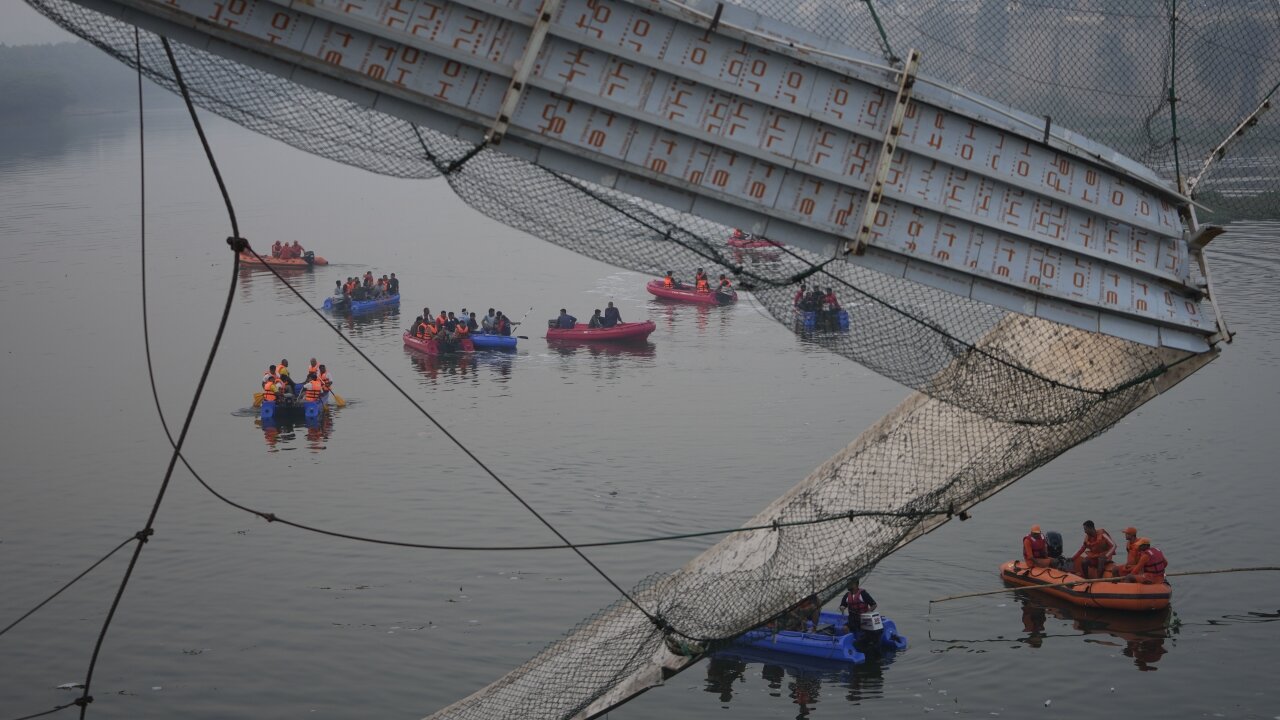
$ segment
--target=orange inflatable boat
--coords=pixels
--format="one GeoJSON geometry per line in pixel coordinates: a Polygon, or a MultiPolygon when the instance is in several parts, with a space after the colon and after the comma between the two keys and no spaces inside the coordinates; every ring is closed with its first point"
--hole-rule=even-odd
{"type": "Polygon", "coordinates": [[[329,264],[325,258],[314,255],[311,251],[307,251],[306,256],[299,258],[292,258],[284,259],[265,255],[261,261],[253,255],[245,253],[240,254],[240,262],[251,265],[268,265],[279,268],[304,268],[314,266],[320,266],[329,264]]]}
{"type": "Polygon", "coordinates": [[[1007,585],[1030,588],[1076,582],[1081,584],[1053,587],[1042,587],[1042,593],[1080,606],[1130,611],[1146,611],[1163,610],[1169,607],[1172,594],[1171,586],[1167,582],[1156,584],[1147,584],[1132,582],[1083,582],[1083,578],[1070,572],[1051,568],[1028,567],[1025,561],[1009,561],[1000,567],[1001,578],[1007,585]]]}

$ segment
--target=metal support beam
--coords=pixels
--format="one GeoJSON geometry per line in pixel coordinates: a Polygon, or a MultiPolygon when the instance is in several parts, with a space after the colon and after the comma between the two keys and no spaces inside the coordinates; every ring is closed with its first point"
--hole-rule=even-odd
{"type": "Polygon", "coordinates": [[[485,136],[486,143],[495,145],[500,143],[505,134],[537,60],[538,55],[544,45],[552,21],[560,7],[562,0],[543,0],[531,30],[530,36],[521,57],[515,64],[511,80],[501,103],[499,113],[485,136]]]}
{"type": "Polygon", "coordinates": [[[889,124],[880,151],[872,181],[854,239],[846,244],[845,254],[863,255],[870,238],[872,224],[883,197],[884,181],[894,156],[901,133],[906,110],[916,78],[920,57],[920,50],[913,49],[908,52],[908,57],[900,76],[897,94],[889,124]]]}

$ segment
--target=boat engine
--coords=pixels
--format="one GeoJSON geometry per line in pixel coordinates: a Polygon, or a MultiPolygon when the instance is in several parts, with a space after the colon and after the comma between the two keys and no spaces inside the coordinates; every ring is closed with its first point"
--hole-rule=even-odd
{"type": "Polygon", "coordinates": [[[1047,551],[1050,558],[1061,558],[1063,554],[1063,539],[1061,534],[1056,531],[1047,531],[1045,535],[1047,547],[1047,551]]]}

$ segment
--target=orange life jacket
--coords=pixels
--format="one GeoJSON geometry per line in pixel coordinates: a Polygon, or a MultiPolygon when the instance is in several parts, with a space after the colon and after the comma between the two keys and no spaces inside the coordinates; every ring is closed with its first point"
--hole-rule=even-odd
{"type": "Polygon", "coordinates": [[[696,290],[699,292],[709,292],[709,285],[705,277],[698,277],[696,285],[696,290]]]}
{"type": "Polygon", "coordinates": [[[1126,562],[1127,567],[1136,569],[1138,563],[1138,559],[1140,555],[1140,551],[1136,545],[1136,537],[1135,540],[1131,542],[1126,539],[1126,549],[1127,553],[1126,562]]]}
{"type": "Polygon", "coordinates": [[[674,281],[672,277],[668,276],[663,279],[663,286],[666,288],[674,288],[674,281]]]}
{"type": "Polygon", "coordinates": [[[1087,534],[1083,544],[1087,554],[1092,557],[1110,556],[1114,554],[1115,549],[1115,544],[1106,530],[1099,528],[1091,539],[1087,534]]]}
{"type": "Polygon", "coordinates": [[[722,279],[720,282],[720,288],[723,290],[732,290],[732,286],[731,282],[727,279],[722,279]]]}
{"type": "Polygon", "coordinates": [[[459,321],[456,326],[455,331],[458,336],[465,336],[469,334],[469,328],[466,322],[459,321]]]}
{"type": "Polygon", "coordinates": [[[1163,553],[1156,548],[1148,546],[1147,550],[1140,554],[1137,563],[1139,566],[1140,574],[1146,577],[1143,579],[1154,581],[1163,580],[1166,568],[1168,564],[1163,553]]]}
{"type": "Polygon", "coordinates": [[[323,394],[324,390],[321,384],[317,379],[306,384],[304,391],[304,401],[309,402],[313,402],[318,401],[323,394]]]}
{"type": "Polygon", "coordinates": [[[276,384],[273,377],[263,381],[263,402],[275,402],[277,398],[276,391],[276,384]]]}
{"type": "Polygon", "coordinates": [[[437,330],[444,328],[448,320],[447,315],[443,313],[437,316],[435,325],[437,330]]]}
{"type": "Polygon", "coordinates": [[[425,339],[430,339],[436,334],[436,326],[429,322],[424,321],[420,327],[420,335],[425,339]]]}
{"type": "Polygon", "coordinates": [[[1024,558],[1029,561],[1036,558],[1048,558],[1048,551],[1047,540],[1042,534],[1038,537],[1028,533],[1024,538],[1024,558]]]}
{"type": "Polygon", "coordinates": [[[332,382],[327,372],[318,374],[317,378],[321,384],[324,391],[328,392],[332,386],[332,382]]]}

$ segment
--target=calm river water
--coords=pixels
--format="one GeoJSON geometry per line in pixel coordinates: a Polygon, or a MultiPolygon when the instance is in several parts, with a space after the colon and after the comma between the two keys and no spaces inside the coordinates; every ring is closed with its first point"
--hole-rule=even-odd
{"type": "MultiPolygon", "coordinates": [[[[317,159],[212,118],[206,120],[246,236],[260,248],[295,238],[336,264],[289,278],[316,303],[340,276],[397,271],[405,301],[399,312],[344,326],[367,354],[572,539],[591,542],[737,525],[790,487],[910,392],[850,362],[805,345],[748,301],[721,310],[661,305],[646,296],[643,276],[588,260],[490,221],[459,202],[442,182],[396,181],[317,159]],[[423,305],[528,314],[518,353],[432,363],[402,349],[399,334],[423,305]],[[584,319],[612,299],[626,320],[656,320],[651,345],[638,350],[550,349],[538,329],[562,306],[584,319]]],[[[1170,621],[1080,614],[1067,608],[1026,606],[1011,594],[929,605],[929,598],[999,587],[997,565],[1017,553],[1028,524],[1062,530],[1072,550],[1087,517],[1114,532],[1134,523],[1170,556],[1173,571],[1275,564],[1280,380],[1280,224],[1238,224],[1211,246],[1224,311],[1239,336],[1217,362],[1095,439],[882,563],[864,583],[912,643],[884,665],[844,670],[788,660],[726,657],[699,664],[611,714],[615,718],[919,717],[930,712],[985,717],[1279,717],[1280,572],[1178,579],[1170,621]]],[[[354,543],[269,524],[221,503],[179,469],[103,650],[89,716],[103,718],[418,718],[489,683],[616,596],[569,553],[446,553],[354,543]]],[[[0,140],[0,364],[7,412],[0,414],[0,626],[7,624],[143,526],[170,456],[148,388],[141,317],[137,131],[133,118],[103,116],[6,129],[0,140]]],[[[554,539],[265,271],[241,272],[231,320],[185,451],[197,473],[234,501],[335,531],[425,543],[536,544],[554,539]],[[324,429],[265,432],[246,409],[264,367],[286,356],[299,369],[313,355],[329,366],[348,405],[324,429]]],[[[147,134],[148,284],[156,381],[169,426],[179,428],[214,333],[230,274],[226,215],[187,119],[156,94],[147,134]]],[[[94,639],[127,560],[121,553],[0,640],[0,720],[48,709],[74,696],[57,686],[82,680],[94,639]]],[[[589,554],[624,586],[682,564],[715,539],[596,550],[589,554]]]]}

